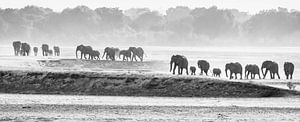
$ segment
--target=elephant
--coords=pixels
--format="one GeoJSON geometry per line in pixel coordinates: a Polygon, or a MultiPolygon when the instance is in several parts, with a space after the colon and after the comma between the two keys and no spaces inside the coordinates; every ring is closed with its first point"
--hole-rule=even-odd
{"type": "Polygon", "coordinates": [[[232,74],[235,74],[235,79],[237,79],[237,74],[240,74],[240,79],[242,79],[242,65],[240,63],[236,62],[234,63],[228,63],[225,65],[225,69],[226,77],[228,77],[227,72],[229,69],[230,73],[230,77],[228,78],[232,79],[233,78],[232,74]]]}
{"type": "Polygon", "coordinates": [[[198,63],[198,69],[199,67],[201,71],[200,75],[203,75],[203,70],[207,76],[209,74],[207,74],[210,66],[208,62],[205,60],[198,60],[197,65],[198,63]]]}
{"type": "Polygon", "coordinates": [[[93,51],[92,47],[90,46],[79,45],[78,47],[77,45],[76,52],[76,58],[78,58],[78,56],[77,52],[80,51],[81,53],[81,57],[80,58],[81,60],[83,55],[86,60],[87,58],[86,57],[87,53],[89,55],[89,59],[93,58],[91,56],[91,54],[93,51]]]}
{"type": "Polygon", "coordinates": [[[21,54],[24,56],[29,56],[29,55],[31,48],[29,44],[25,43],[21,43],[21,54]]]}
{"type": "Polygon", "coordinates": [[[182,72],[184,68],[186,71],[187,76],[188,74],[188,61],[186,57],[181,55],[174,55],[171,57],[170,66],[170,72],[173,70],[173,74],[175,74],[176,67],[178,66],[178,74],[181,75],[182,75],[182,72]],[[173,64],[174,64],[174,68],[173,68],[173,64]]]}
{"type": "Polygon", "coordinates": [[[123,56],[123,61],[129,61],[131,57],[131,51],[129,50],[121,50],[119,53],[119,59],[122,54],[123,56]]]}
{"type": "Polygon", "coordinates": [[[289,79],[289,75],[291,80],[292,78],[292,77],[294,70],[294,64],[290,62],[285,62],[284,65],[284,70],[286,77],[286,79],[289,79]]]}
{"type": "Polygon", "coordinates": [[[15,56],[22,55],[20,54],[21,48],[21,42],[19,41],[14,41],[13,44],[14,52],[15,56]]]}
{"type": "Polygon", "coordinates": [[[53,56],[53,50],[49,49],[48,52],[49,56],[53,56]]]}
{"type": "Polygon", "coordinates": [[[38,47],[35,47],[33,48],[34,54],[36,57],[38,52],[38,47]]]}
{"type": "Polygon", "coordinates": [[[265,60],[262,64],[261,69],[263,76],[263,78],[264,80],[268,71],[270,72],[270,78],[273,79],[275,78],[275,75],[276,73],[279,80],[280,78],[278,71],[278,64],[275,62],[268,60],[266,62],[265,60]],[[265,69],[265,73],[264,71],[263,69],[265,69]]]}
{"type": "Polygon", "coordinates": [[[255,79],[255,77],[256,73],[259,77],[260,80],[261,78],[259,68],[256,64],[247,64],[245,67],[245,77],[247,80],[250,73],[251,79],[255,79]]]}
{"type": "Polygon", "coordinates": [[[49,45],[47,44],[42,44],[42,55],[44,56],[48,56],[49,49],[49,45]]]}
{"type": "Polygon", "coordinates": [[[110,59],[114,61],[117,54],[119,54],[120,51],[119,48],[108,47],[107,46],[104,50],[102,58],[104,58],[104,55],[106,60],[110,59]]]}
{"type": "Polygon", "coordinates": [[[221,69],[217,68],[213,68],[213,76],[218,77],[216,76],[220,77],[221,71],[221,69]]]}
{"type": "Polygon", "coordinates": [[[55,46],[53,47],[54,51],[54,56],[60,56],[60,48],[57,46],[55,46]]]}
{"type": "Polygon", "coordinates": [[[91,59],[94,60],[92,59],[100,60],[100,52],[96,50],[93,50],[91,54],[91,59]]]}
{"type": "Polygon", "coordinates": [[[128,51],[129,49],[132,53],[131,61],[133,61],[134,58],[136,62],[137,61],[136,56],[141,60],[142,63],[143,61],[144,50],[140,47],[135,48],[137,47],[129,47],[128,51]]]}
{"type": "Polygon", "coordinates": [[[196,67],[194,66],[190,66],[191,75],[197,75],[195,74],[196,70],[196,67]]]}

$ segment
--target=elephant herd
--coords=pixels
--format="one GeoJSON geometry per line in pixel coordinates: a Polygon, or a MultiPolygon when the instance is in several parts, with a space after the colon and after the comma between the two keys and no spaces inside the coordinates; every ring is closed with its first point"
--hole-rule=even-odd
{"type": "MultiPolygon", "coordinates": [[[[140,47],[128,47],[130,48],[123,50],[118,49],[120,48],[110,47],[106,47],[104,50],[102,57],[102,59],[110,60],[115,61],[118,57],[120,60],[122,55],[122,61],[137,61],[137,57],[139,58],[142,63],[143,59],[143,58],[145,54],[143,49],[140,47]]],[[[80,52],[80,59],[85,59],[96,60],[100,60],[100,52],[96,50],[94,50],[91,46],[79,45],[76,49],[76,58],[78,58],[78,52],[80,52]]]]}
{"type": "MultiPolygon", "coordinates": [[[[20,41],[15,41],[13,42],[14,54],[16,56],[29,56],[29,55],[31,51],[31,46],[27,43],[23,43],[20,41]]],[[[48,44],[42,44],[42,55],[45,56],[53,56],[53,52],[54,54],[54,56],[60,56],[60,48],[58,46],[54,46],[52,51],[52,49],[50,49],[48,44]],[[54,49],[54,53],[53,51],[54,49]]],[[[38,47],[33,47],[34,55],[37,56],[39,49],[38,47]]]]}
{"type": "MultiPolygon", "coordinates": [[[[248,64],[245,66],[244,73],[246,80],[247,78],[248,80],[249,74],[251,79],[255,79],[256,74],[260,80],[261,76],[260,72],[261,70],[263,78],[264,80],[266,76],[269,71],[270,77],[271,79],[275,79],[275,75],[279,79],[280,79],[279,72],[279,67],[277,63],[273,61],[267,60],[262,63],[261,68],[259,68],[259,66],[255,64],[248,64]]],[[[186,57],[182,55],[174,55],[171,57],[170,66],[170,72],[174,71],[173,72],[174,75],[175,71],[178,66],[178,73],[180,76],[185,68],[187,76],[188,74],[188,61],[186,57]]],[[[242,65],[238,62],[233,62],[225,64],[225,70],[226,76],[233,80],[233,78],[238,79],[238,75],[239,75],[239,79],[242,79],[243,75],[243,69],[242,65]],[[229,72],[229,76],[228,76],[228,72],[229,72]]],[[[292,79],[292,78],[294,71],[294,64],[290,62],[285,62],[283,68],[284,66],[284,70],[286,77],[286,79],[292,79]]],[[[210,67],[210,63],[205,60],[198,60],[197,65],[201,72],[200,75],[203,75],[204,72],[207,76],[208,75],[208,71],[210,67]]],[[[220,77],[221,72],[221,68],[213,68],[212,72],[214,77],[220,77]]],[[[190,66],[191,75],[195,75],[196,70],[196,66],[190,66]]]]}

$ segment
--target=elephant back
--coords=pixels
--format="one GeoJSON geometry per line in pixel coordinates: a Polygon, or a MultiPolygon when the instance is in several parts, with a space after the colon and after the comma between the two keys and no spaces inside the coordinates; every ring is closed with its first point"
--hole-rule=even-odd
{"type": "Polygon", "coordinates": [[[60,50],[61,49],[57,46],[54,46],[53,48],[55,52],[59,52],[60,50]]]}
{"type": "Polygon", "coordinates": [[[271,73],[272,72],[276,72],[274,73],[278,72],[278,67],[279,69],[278,63],[274,62],[272,62],[272,64],[270,68],[271,73]]]}
{"type": "Polygon", "coordinates": [[[21,42],[19,41],[14,41],[13,43],[13,47],[16,48],[20,48],[21,46],[21,42]]]}
{"type": "Polygon", "coordinates": [[[234,65],[236,72],[237,73],[242,73],[242,66],[239,62],[235,62],[234,65]]]}
{"type": "Polygon", "coordinates": [[[30,49],[30,45],[26,43],[22,43],[22,47],[21,45],[22,49],[22,50],[27,51],[31,50],[30,49]]]}
{"type": "Polygon", "coordinates": [[[36,52],[38,51],[38,47],[34,47],[33,49],[35,53],[36,52]]]}
{"type": "Polygon", "coordinates": [[[252,65],[248,65],[245,67],[245,71],[248,71],[252,73],[257,74],[259,73],[259,69],[258,65],[254,64],[250,64],[252,65]],[[247,66],[248,66],[248,67],[247,68],[247,66]]]}
{"type": "Polygon", "coordinates": [[[178,64],[180,68],[187,68],[188,66],[188,61],[186,57],[182,55],[177,55],[177,64],[178,64]]]}
{"type": "Polygon", "coordinates": [[[266,69],[270,69],[273,64],[273,61],[267,60],[263,62],[261,68],[261,69],[266,68],[266,69]]]}
{"type": "Polygon", "coordinates": [[[43,50],[48,51],[49,50],[49,46],[47,44],[43,44],[42,47],[43,50]]]}
{"type": "Polygon", "coordinates": [[[214,68],[213,71],[214,74],[220,74],[221,72],[222,71],[218,68],[214,68]]]}
{"type": "Polygon", "coordinates": [[[139,48],[136,48],[137,52],[138,57],[139,56],[143,56],[144,52],[144,51],[141,47],[137,47],[139,48]]]}
{"type": "Polygon", "coordinates": [[[205,60],[198,60],[197,65],[198,63],[198,67],[204,70],[208,70],[210,66],[210,64],[205,60]]]}
{"type": "Polygon", "coordinates": [[[290,62],[285,62],[284,65],[284,69],[286,70],[290,70],[288,71],[294,70],[294,64],[290,62]]]}

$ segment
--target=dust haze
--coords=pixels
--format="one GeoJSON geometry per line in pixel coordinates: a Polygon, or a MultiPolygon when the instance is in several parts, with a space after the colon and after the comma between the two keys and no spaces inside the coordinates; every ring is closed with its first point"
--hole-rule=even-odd
{"type": "Polygon", "coordinates": [[[52,45],[73,46],[81,44],[103,46],[130,46],[134,45],[147,46],[299,46],[300,30],[300,12],[297,10],[278,7],[273,9],[263,10],[254,15],[234,9],[221,9],[216,6],[206,8],[200,7],[191,9],[191,8],[183,6],[172,7],[167,9],[165,13],[161,13],[156,10],[152,10],[148,8],[133,8],[124,10],[117,8],[108,8],[104,7],[93,9],[86,6],[78,6],[74,8],[67,8],[59,12],[56,12],[49,8],[45,8],[37,6],[27,6],[20,9],[14,9],[8,8],[4,9],[0,9],[0,39],[1,45],[11,45],[12,40],[19,40],[36,45],[43,43],[48,43],[52,45]]]}

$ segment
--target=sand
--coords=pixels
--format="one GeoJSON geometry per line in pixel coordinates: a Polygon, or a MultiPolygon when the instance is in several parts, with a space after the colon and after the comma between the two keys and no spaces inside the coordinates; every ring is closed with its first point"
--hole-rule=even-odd
{"type": "MultiPolygon", "coordinates": [[[[226,88],[218,92],[206,92],[208,96],[196,94],[185,96],[191,92],[177,92],[184,93],[175,97],[167,97],[169,94],[161,98],[153,97],[149,97],[155,94],[141,95],[134,96],[148,96],[148,97],[136,97],[132,98],[125,94],[111,94],[114,96],[101,97],[108,94],[85,94],[94,90],[79,89],[80,93],[77,90],[75,93],[62,91],[58,92],[49,91],[37,92],[41,87],[34,83],[30,85],[23,85],[31,87],[24,87],[26,92],[21,89],[13,90],[13,94],[0,94],[0,120],[9,121],[300,121],[300,109],[298,91],[288,91],[286,85],[287,80],[228,80],[225,78],[215,78],[204,76],[174,76],[164,70],[161,62],[157,61],[149,61],[144,63],[130,62],[92,61],[72,59],[62,59],[55,57],[24,57],[2,56],[0,59],[0,68],[2,81],[15,83],[24,83],[29,84],[37,78],[44,77],[58,79],[65,81],[66,76],[81,76],[73,74],[81,74],[88,77],[98,77],[112,78],[113,83],[104,84],[105,87],[99,87],[107,90],[119,82],[123,87],[126,83],[132,86],[135,81],[129,83],[128,78],[136,78],[148,81],[146,85],[135,85],[139,88],[147,89],[151,91],[161,91],[161,93],[168,93],[158,89],[162,83],[155,82],[166,78],[175,80],[180,79],[174,85],[190,86],[183,84],[202,83],[201,88],[210,84],[213,86],[223,84],[231,84],[226,88]],[[223,96],[223,90],[228,91],[231,86],[238,85],[233,88],[239,88],[241,84],[247,88],[255,89],[276,91],[266,95],[258,93],[254,95],[248,89],[238,94],[232,91],[228,96],[223,96]],[[28,80],[12,80],[8,73],[28,80]],[[14,93],[37,94],[32,96],[21,95],[14,93]],[[220,95],[216,98],[210,98],[211,95],[220,95]],[[57,95],[47,96],[41,94],[48,94],[48,93],[57,95]],[[122,95],[124,99],[119,99],[118,95],[122,95]],[[114,78],[123,78],[115,81],[114,78]],[[193,98],[198,96],[206,98],[193,98]],[[36,87],[36,90],[29,90],[36,87]],[[157,78],[151,83],[153,78],[157,78]],[[97,95],[95,96],[85,96],[87,95],[97,95]],[[41,76],[37,75],[42,72],[41,76]]],[[[299,84],[299,80],[289,80],[297,85],[299,84]]],[[[4,93],[12,93],[3,89],[3,85],[0,90],[4,93]]],[[[212,91],[216,91],[222,87],[217,87],[212,91]]],[[[181,91],[189,91],[190,87],[181,91]]],[[[60,86],[61,84],[56,85],[50,84],[52,86],[60,86]]],[[[88,84],[85,88],[91,88],[88,84]]],[[[87,82],[92,80],[85,79],[87,82]]],[[[99,83],[104,82],[101,79],[99,83]]],[[[73,87],[77,89],[82,87],[73,87]]],[[[99,93],[98,90],[93,93],[99,93]]]]}

